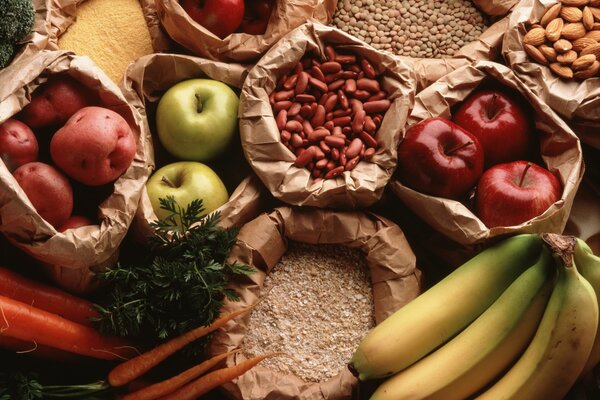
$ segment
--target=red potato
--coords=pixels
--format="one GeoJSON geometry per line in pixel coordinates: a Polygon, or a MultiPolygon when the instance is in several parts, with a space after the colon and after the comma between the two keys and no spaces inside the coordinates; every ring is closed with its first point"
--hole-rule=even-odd
{"type": "Polygon", "coordinates": [[[81,108],[94,104],[93,96],[87,88],[73,78],[67,75],[52,76],[48,81],[33,92],[31,101],[20,113],[18,118],[33,129],[41,128],[51,126],[58,126],[62,125],[76,112],[81,108]]]}
{"type": "Polygon", "coordinates": [[[89,218],[84,216],[78,215],[71,215],[67,221],[57,229],[59,232],[63,232],[69,229],[72,229],[84,226],[92,225],[95,223],[89,218]]]}
{"type": "Polygon", "coordinates": [[[64,224],[71,215],[73,208],[73,193],[71,185],[67,177],[51,165],[39,162],[32,162],[23,165],[16,169],[12,174],[40,216],[56,228],[64,224]]]}
{"type": "Polygon", "coordinates": [[[59,167],[70,177],[86,185],[93,186],[99,186],[112,182],[122,175],[132,162],[136,152],[136,140],[135,136],[125,119],[114,111],[101,107],[92,106],[83,108],[77,112],[53,135],[50,145],[50,151],[53,162],[59,167]]]}
{"type": "Polygon", "coordinates": [[[9,119],[0,125],[0,157],[5,164],[8,170],[12,172],[21,165],[38,160],[39,146],[35,135],[31,129],[24,123],[15,119],[9,119]]]}

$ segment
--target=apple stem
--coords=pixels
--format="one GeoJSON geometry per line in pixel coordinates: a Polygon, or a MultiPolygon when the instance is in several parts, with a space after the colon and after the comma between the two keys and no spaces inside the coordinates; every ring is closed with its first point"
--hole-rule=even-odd
{"type": "Polygon", "coordinates": [[[168,177],[163,175],[161,179],[161,181],[170,187],[175,188],[176,186],[168,177]]]}
{"type": "Polygon", "coordinates": [[[525,176],[529,169],[532,165],[531,161],[530,163],[529,161],[525,167],[520,179],[519,183],[519,187],[522,187],[525,177],[525,176]]]}
{"type": "Polygon", "coordinates": [[[497,95],[494,93],[492,96],[491,106],[488,108],[487,113],[487,118],[491,120],[497,113],[498,112],[497,107],[497,95]]]}
{"type": "Polygon", "coordinates": [[[200,113],[203,111],[203,105],[201,96],[199,94],[195,94],[195,95],[197,102],[197,112],[200,113]]]}
{"type": "Polygon", "coordinates": [[[445,152],[446,156],[447,155],[451,154],[467,146],[474,144],[474,142],[469,140],[465,143],[459,145],[445,152]]]}

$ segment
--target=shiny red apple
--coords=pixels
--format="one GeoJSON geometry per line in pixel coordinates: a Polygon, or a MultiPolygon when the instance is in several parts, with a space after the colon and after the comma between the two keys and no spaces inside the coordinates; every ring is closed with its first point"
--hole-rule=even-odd
{"type": "Polygon", "coordinates": [[[528,115],[523,105],[510,95],[498,90],[485,90],[474,93],[461,104],[453,116],[453,121],[477,137],[483,148],[486,168],[501,163],[519,160],[528,159],[532,147],[533,137],[533,121],[531,115],[528,115]]]}
{"type": "Polygon", "coordinates": [[[527,161],[521,160],[497,165],[485,171],[481,177],[477,186],[475,198],[476,213],[487,227],[510,226],[518,225],[537,217],[547,210],[550,206],[561,198],[562,187],[557,177],[548,170],[542,167],[527,161]]]}
{"type": "Polygon", "coordinates": [[[429,118],[409,128],[398,149],[398,165],[397,172],[401,182],[406,186],[420,192],[431,195],[453,199],[459,199],[472,189],[483,172],[484,157],[482,149],[477,138],[457,125],[450,121],[442,118],[429,118]]]}
{"type": "Polygon", "coordinates": [[[265,33],[275,2],[275,0],[246,0],[245,5],[245,12],[243,20],[239,28],[239,31],[245,33],[255,35],[261,35],[265,33]]]}
{"type": "Polygon", "coordinates": [[[220,38],[224,38],[237,30],[243,20],[245,7],[244,0],[183,0],[180,5],[192,19],[207,29],[220,38]]]}

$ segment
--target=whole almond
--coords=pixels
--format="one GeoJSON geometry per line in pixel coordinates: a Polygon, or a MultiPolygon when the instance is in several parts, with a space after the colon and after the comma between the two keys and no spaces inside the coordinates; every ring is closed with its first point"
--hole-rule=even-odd
{"type": "Polygon", "coordinates": [[[600,0],[590,0],[589,5],[589,6],[594,7],[600,7],[600,0]]]}
{"type": "Polygon", "coordinates": [[[587,31],[586,30],[582,23],[579,22],[575,23],[569,23],[565,24],[561,32],[561,36],[572,41],[585,36],[587,31]]]}
{"type": "Polygon", "coordinates": [[[592,30],[594,26],[594,17],[589,7],[586,6],[583,10],[582,15],[582,22],[586,30],[592,30]]]}
{"type": "Polygon", "coordinates": [[[592,30],[600,30],[600,22],[595,22],[593,26],[592,30]]]}
{"type": "Polygon", "coordinates": [[[584,56],[589,54],[593,54],[597,59],[600,59],[600,43],[599,43],[592,45],[588,46],[585,48],[580,52],[580,56],[584,56]]]}
{"type": "Polygon", "coordinates": [[[559,15],[565,20],[569,22],[578,22],[582,20],[582,10],[581,10],[577,7],[562,7],[559,15]]]}
{"type": "Polygon", "coordinates": [[[543,45],[538,48],[540,51],[549,62],[555,62],[556,60],[557,54],[556,50],[552,47],[545,45],[543,45]]]}
{"type": "Polygon", "coordinates": [[[559,3],[550,7],[541,18],[540,23],[543,27],[547,26],[549,22],[553,20],[559,16],[562,7],[560,3],[559,3]]]}
{"type": "Polygon", "coordinates": [[[584,6],[588,4],[590,0],[561,0],[561,3],[565,6],[573,6],[577,7],[584,6]]]}
{"type": "Polygon", "coordinates": [[[565,39],[560,39],[555,42],[553,46],[556,51],[561,54],[571,50],[573,46],[571,42],[565,39]]]}
{"type": "Polygon", "coordinates": [[[598,43],[596,40],[589,38],[585,37],[575,40],[572,44],[573,50],[577,51],[578,53],[580,52],[586,47],[590,45],[598,43]]]}
{"type": "Polygon", "coordinates": [[[585,70],[579,71],[574,74],[575,78],[580,79],[587,79],[596,76],[600,70],[600,63],[599,61],[595,61],[592,65],[585,70]]]}
{"type": "Polygon", "coordinates": [[[564,53],[557,56],[557,62],[561,63],[562,64],[569,65],[575,61],[578,57],[577,53],[573,50],[569,50],[569,51],[564,53]]]}
{"type": "Polygon", "coordinates": [[[588,32],[587,32],[584,37],[595,40],[595,41],[600,42],[600,30],[593,30],[588,32]]]}
{"type": "Polygon", "coordinates": [[[596,21],[600,21],[600,8],[594,7],[589,7],[589,9],[593,16],[596,21]]]}
{"type": "Polygon", "coordinates": [[[524,37],[523,40],[523,44],[527,44],[535,46],[539,46],[545,42],[545,30],[542,28],[533,28],[535,29],[531,29],[524,37]]]}
{"type": "Polygon", "coordinates": [[[588,54],[579,57],[572,63],[571,67],[574,71],[578,71],[588,69],[596,61],[596,56],[592,54],[588,54]]]}
{"type": "Polygon", "coordinates": [[[557,41],[560,37],[564,26],[564,22],[562,18],[554,18],[546,27],[545,32],[545,36],[549,41],[553,42],[557,41]]]}
{"type": "Polygon", "coordinates": [[[545,65],[549,62],[548,61],[540,50],[534,46],[525,43],[524,48],[525,50],[530,57],[538,63],[545,65]]]}
{"type": "Polygon", "coordinates": [[[569,79],[573,78],[573,72],[571,68],[567,66],[563,65],[559,63],[550,63],[550,68],[554,73],[560,77],[565,79],[569,79]]]}

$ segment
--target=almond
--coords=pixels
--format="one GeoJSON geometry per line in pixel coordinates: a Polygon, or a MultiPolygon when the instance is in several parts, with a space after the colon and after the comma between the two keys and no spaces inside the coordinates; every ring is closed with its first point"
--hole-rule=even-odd
{"type": "Polygon", "coordinates": [[[582,10],[581,10],[577,7],[562,7],[560,11],[560,17],[569,22],[578,22],[582,20],[582,10]]]}
{"type": "Polygon", "coordinates": [[[556,41],[553,46],[556,51],[561,54],[567,52],[571,50],[573,46],[571,42],[565,39],[561,39],[557,41],[556,41]]]}
{"type": "Polygon", "coordinates": [[[589,5],[592,7],[600,7],[600,0],[590,0],[589,5]]]}
{"type": "Polygon", "coordinates": [[[564,26],[564,21],[560,18],[554,18],[546,27],[545,32],[545,36],[549,41],[553,42],[557,41],[560,37],[564,26]]]}
{"type": "Polygon", "coordinates": [[[594,17],[589,7],[586,6],[583,10],[582,15],[582,22],[586,30],[592,30],[594,26],[594,17]]]}
{"type": "Polygon", "coordinates": [[[582,79],[587,79],[596,76],[600,70],[600,63],[599,61],[595,61],[592,65],[585,70],[579,71],[574,74],[575,78],[582,79]]]}
{"type": "Polygon", "coordinates": [[[573,41],[572,45],[573,50],[577,51],[578,53],[580,52],[586,47],[590,45],[598,43],[596,40],[590,38],[584,37],[573,41]]]}
{"type": "Polygon", "coordinates": [[[587,31],[586,30],[582,23],[579,22],[575,23],[569,23],[565,24],[561,32],[561,36],[572,41],[585,36],[587,31]]]}
{"type": "Polygon", "coordinates": [[[557,62],[561,63],[562,64],[569,65],[573,63],[578,57],[577,53],[573,50],[569,50],[569,51],[564,53],[557,56],[557,62]]]}
{"type": "Polygon", "coordinates": [[[560,77],[565,79],[569,79],[573,78],[573,72],[570,67],[557,63],[550,63],[550,68],[554,73],[560,77]]]}
{"type": "Polygon", "coordinates": [[[573,6],[577,7],[584,6],[588,4],[590,0],[561,0],[561,3],[565,6],[573,6]]]}
{"type": "Polygon", "coordinates": [[[593,26],[593,30],[600,30],[600,22],[595,22],[593,26]]]}
{"type": "Polygon", "coordinates": [[[543,45],[539,47],[540,51],[549,62],[555,62],[556,60],[557,54],[556,50],[552,47],[545,45],[543,45]]]}
{"type": "Polygon", "coordinates": [[[548,25],[548,23],[556,18],[560,15],[561,7],[562,7],[560,3],[558,3],[549,8],[542,17],[540,21],[540,25],[544,27],[548,25]]]}
{"type": "Polygon", "coordinates": [[[592,54],[588,54],[578,58],[572,63],[571,67],[574,71],[578,71],[587,69],[596,61],[596,56],[592,54]]]}
{"type": "Polygon", "coordinates": [[[585,48],[580,52],[580,56],[584,56],[589,54],[593,54],[597,59],[600,59],[600,43],[588,46],[585,48]]]}
{"type": "Polygon", "coordinates": [[[586,33],[584,37],[587,38],[592,39],[598,42],[600,42],[600,30],[594,30],[586,33]]]}
{"type": "Polygon", "coordinates": [[[545,30],[542,28],[533,28],[535,29],[531,29],[524,37],[523,40],[523,44],[527,44],[535,46],[539,46],[545,42],[545,30]]]}
{"type": "Polygon", "coordinates": [[[596,21],[600,21],[600,8],[594,7],[589,7],[589,9],[593,16],[596,21]]]}
{"type": "Polygon", "coordinates": [[[538,63],[545,65],[549,62],[548,61],[540,50],[534,46],[525,43],[524,48],[525,50],[530,57],[538,63]]]}

